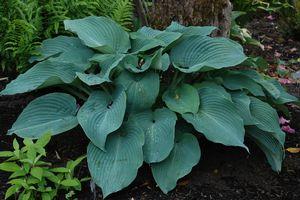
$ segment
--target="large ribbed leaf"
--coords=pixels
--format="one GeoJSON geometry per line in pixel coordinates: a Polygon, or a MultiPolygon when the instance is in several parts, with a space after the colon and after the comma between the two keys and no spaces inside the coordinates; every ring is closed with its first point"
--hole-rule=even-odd
{"type": "Polygon", "coordinates": [[[177,112],[181,114],[188,113],[197,113],[199,108],[200,102],[200,101],[197,89],[192,86],[188,84],[181,84],[175,88],[171,88],[166,91],[163,95],[163,101],[167,104],[168,108],[175,112],[177,112]]]}
{"type": "Polygon", "coordinates": [[[280,83],[276,80],[274,79],[270,79],[272,80],[268,80],[280,91],[280,94],[278,98],[273,101],[277,104],[283,104],[287,103],[296,102],[300,100],[286,92],[285,88],[282,87],[280,83]]]}
{"type": "Polygon", "coordinates": [[[285,156],[284,151],[284,147],[283,145],[284,141],[278,141],[278,139],[271,133],[263,131],[255,127],[251,126],[246,129],[247,136],[249,136],[261,149],[265,154],[269,163],[274,171],[279,172],[281,171],[282,163],[283,160],[285,156]]]}
{"type": "Polygon", "coordinates": [[[110,135],[107,139],[106,152],[102,151],[91,143],[89,144],[87,152],[87,157],[89,170],[91,174],[93,180],[102,190],[104,198],[110,194],[118,191],[129,185],[135,178],[137,174],[138,169],[143,163],[143,154],[142,147],[144,143],[144,136],[143,131],[136,126],[134,126],[127,124],[118,131],[110,135]]]}
{"type": "Polygon", "coordinates": [[[1,91],[0,95],[13,95],[13,94],[29,92],[37,89],[64,83],[69,83],[73,82],[76,76],[76,72],[82,72],[85,70],[80,67],[74,64],[54,61],[44,61],[37,64],[33,67],[23,74],[19,75],[16,79],[9,83],[3,91],[1,91]]]}
{"type": "Polygon", "coordinates": [[[261,74],[254,70],[240,70],[239,72],[242,74],[247,76],[261,85],[273,98],[278,99],[280,95],[280,91],[269,81],[272,80],[270,77],[265,77],[261,74]]]}
{"type": "Polygon", "coordinates": [[[31,58],[31,62],[36,61],[41,61],[47,59],[53,61],[58,61],[68,63],[72,63],[81,66],[85,69],[89,67],[89,63],[88,59],[92,57],[93,55],[93,51],[81,43],[81,42],[78,38],[72,37],[62,36],[58,36],[58,37],[51,39],[47,39],[43,41],[41,46],[38,50],[39,56],[35,56],[31,58]]]}
{"type": "Polygon", "coordinates": [[[237,43],[225,38],[212,38],[205,36],[192,36],[186,38],[177,45],[172,49],[170,55],[171,61],[176,68],[183,72],[188,73],[200,71],[207,71],[213,69],[218,69],[225,68],[238,65],[243,62],[247,57],[244,55],[242,47],[237,43]]]}
{"type": "Polygon", "coordinates": [[[274,109],[268,104],[256,98],[252,97],[250,97],[251,101],[250,106],[250,111],[255,121],[257,127],[262,130],[268,132],[273,133],[274,137],[275,137],[280,141],[282,142],[282,146],[283,144],[284,146],[285,134],[281,129],[279,125],[279,118],[277,113],[275,109],[274,109]]]}
{"type": "Polygon", "coordinates": [[[159,163],[155,163],[151,164],[152,173],[156,182],[162,191],[166,193],[175,188],[178,180],[191,172],[192,168],[199,162],[201,154],[200,148],[196,137],[188,133],[182,134],[176,134],[176,141],[173,149],[169,156],[163,161],[159,163]]]}
{"type": "Polygon", "coordinates": [[[62,93],[51,93],[40,97],[34,100],[25,108],[11,128],[8,132],[9,135],[14,133],[21,137],[26,138],[38,138],[46,132],[48,132],[54,135],[67,131],[77,126],[78,123],[76,117],[77,107],[76,103],[76,99],[68,94],[62,93]]]}
{"type": "Polygon", "coordinates": [[[130,71],[134,73],[139,73],[144,72],[150,68],[153,65],[160,61],[161,57],[161,51],[159,50],[152,55],[143,56],[137,55],[127,55],[124,59],[122,63],[124,67],[125,68],[130,71]]]}
{"type": "Polygon", "coordinates": [[[251,93],[256,96],[265,96],[265,95],[261,86],[253,80],[250,78],[240,73],[236,73],[232,71],[229,71],[231,72],[224,73],[222,77],[223,81],[223,85],[227,88],[231,90],[237,90],[246,89],[251,93]]]}
{"type": "Polygon", "coordinates": [[[228,101],[232,101],[231,96],[225,89],[225,88],[220,85],[216,84],[215,82],[209,81],[205,81],[203,82],[194,84],[194,87],[197,89],[205,88],[209,88],[211,92],[219,93],[218,94],[218,95],[223,97],[224,98],[230,100],[228,101]]]}
{"type": "Polygon", "coordinates": [[[145,144],[143,148],[144,154],[144,160],[149,163],[159,162],[163,160],[168,156],[172,149],[174,144],[175,131],[175,127],[177,118],[175,113],[165,108],[161,109],[158,109],[153,112],[152,111],[148,111],[141,113],[136,114],[130,117],[130,120],[138,126],[142,128],[145,134],[145,144]]]}
{"type": "Polygon", "coordinates": [[[180,33],[173,32],[161,31],[153,29],[149,27],[143,27],[137,31],[139,32],[137,33],[141,33],[146,36],[152,39],[158,40],[163,42],[162,46],[166,48],[180,38],[182,34],[180,33]]]}
{"type": "Polygon", "coordinates": [[[192,26],[186,27],[176,22],[172,22],[171,25],[166,28],[166,31],[182,33],[184,35],[196,35],[205,36],[210,35],[215,29],[216,31],[216,27],[210,26],[192,26]]]}
{"type": "Polygon", "coordinates": [[[121,125],[123,121],[124,116],[126,107],[126,96],[124,90],[119,88],[112,94],[114,95],[109,95],[104,92],[100,91],[93,92],[90,96],[87,101],[80,109],[77,116],[79,124],[81,125],[85,133],[94,145],[103,150],[105,150],[105,144],[107,136],[114,131],[116,131],[121,125]]]}
{"type": "Polygon", "coordinates": [[[92,16],[81,19],[73,20],[64,20],[65,29],[77,34],[79,38],[83,41],[84,44],[101,52],[106,53],[126,53],[129,48],[130,50],[130,45],[129,34],[123,30],[123,28],[111,19],[104,17],[99,17],[92,16]]]}
{"type": "Polygon", "coordinates": [[[123,54],[95,54],[90,60],[98,63],[101,69],[100,73],[98,74],[90,74],[80,73],[76,73],[79,79],[88,85],[98,85],[104,82],[111,82],[110,78],[110,74],[112,70],[119,66],[120,62],[124,59],[125,55],[123,54]]]}
{"type": "Polygon", "coordinates": [[[233,101],[235,106],[237,110],[237,111],[242,118],[244,122],[244,125],[254,125],[256,124],[256,120],[252,117],[250,110],[250,97],[248,96],[243,92],[234,92],[230,95],[232,96],[232,101],[233,101]]]}
{"type": "Polygon", "coordinates": [[[160,54],[154,58],[156,59],[154,59],[151,66],[150,67],[157,70],[161,70],[164,71],[168,70],[168,69],[170,65],[170,59],[168,54],[166,53],[161,55],[161,49],[158,53],[160,54]]]}
{"type": "Polygon", "coordinates": [[[96,62],[98,62],[101,70],[100,75],[102,77],[106,79],[109,79],[110,72],[119,65],[122,60],[124,59],[125,55],[126,54],[97,54],[90,59],[90,60],[96,62]]]}
{"type": "Polygon", "coordinates": [[[159,88],[160,84],[159,75],[156,73],[152,72],[148,72],[141,74],[132,74],[126,71],[124,71],[120,74],[121,75],[115,79],[116,83],[123,86],[125,88],[127,96],[127,109],[133,111],[137,111],[147,109],[151,107],[155,102],[159,92],[159,88]]]}
{"type": "Polygon", "coordinates": [[[160,40],[143,35],[144,34],[133,32],[135,33],[131,33],[131,47],[130,52],[133,54],[135,54],[147,51],[153,49],[157,47],[162,46],[165,44],[160,40]]]}
{"type": "Polygon", "coordinates": [[[86,84],[90,86],[97,85],[101,84],[105,82],[112,82],[108,79],[103,77],[102,78],[100,74],[91,74],[81,73],[77,72],[76,74],[79,79],[86,84]]]}
{"type": "Polygon", "coordinates": [[[199,89],[200,102],[200,107],[198,113],[194,114],[182,114],[183,118],[188,122],[192,124],[197,131],[203,133],[206,138],[212,142],[219,143],[230,146],[238,146],[242,147],[247,148],[244,144],[244,134],[243,119],[239,115],[234,104],[228,99],[224,96],[221,95],[221,93],[206,87],[204,87],[199,89]]]}
{"type": "Polygon", "coordinates": [[[138,55],[130,54],[125,57],[122,63],[124,68],[134,73],[139,73],[144,72],[150,68],[165,71],[169,68],[170,62],[169,56],[167,53],[163,54],[161,49],[160,49],[156,51],[151,55],[138,55]]]}

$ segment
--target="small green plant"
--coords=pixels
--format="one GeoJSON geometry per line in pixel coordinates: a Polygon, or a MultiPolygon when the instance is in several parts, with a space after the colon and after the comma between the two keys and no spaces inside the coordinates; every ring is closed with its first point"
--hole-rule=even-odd
{"type": "Polygon", "coordinates": [[[230,37],[233,39],[238,41],[245,45],[252,45],[260,47],[262,49],[264,49],[264,46],[257,40],[253,38],[252,38],[251,34],[249,30],[245,28],[243,28],[238,24],[237,19],[241,16],[245,15],[247,13],[239,11],[234,11],[232,12],[231,21],[232,19],[231,24],[230,37]]]}
{"type": "Polygon", "coordinates": [[[232,0],[231,2],[233,3],[234,9],[234,10],[239,11],[243,11],[248,13],[250,12],[254,12],[258,10],[263,10],[269,12],[276,12],[284,8],[287,8],[291,7],[290,0],[232,0]]]}
{"type": "MultiPolygon", "coordinates": [[[[178,180],[189,173],[199,161],[201,156],[200,146],[194,134],[202,134],[210,141],[228,146],[240,147],[250,151],[244,143],[245,136],[255,141],[264,152],[273,170],[279,172],[284,158],[285,133],[280,129],[277,111],[270,105],[281,105],[299,100],[288,93],[275,79],[263,75],[252,69],[245,69],[243,62],[247,59],[240,44],[227,38],[215,38],[208,36],[217,28],[209,26],[202,27],[194,26],[186,27],[174,22],[163,32],[149,27],[143,27],[136,32],[128,33],[109,18],[92,16],[81,19],[64,21],[66,30],[76,33],[78,37],[59,36],[55,38],[45,40],[39,49],[40,55],[32,58],[37,64],[7,85],[0,95],[9,95],[33,91],[39,89],[53,86],[62,88],[65,92],[55,92],[44,95],[34,100],[26,107],[8,132],[24,138],[39,138],[44,130],[48,130],[54,135],[62,133],[80,125],[90,141],[87,151],[88,166],[93,180],[100,187],[105,197],[126,187],[134,180],[144,161],[150,165],[154,178],[161,190],[166,193],[175,188],[178,180]],[[245,70],[239,70],[241,66],[245,70]]],[[[258,61],[250,59],[249,63],[258,61]]]]}
{"type": "Polygon", "coordinates": [[[282,31],[288,36],[292,36],[300,40],[300,0],[294,0],[292,3],[293,7],[288,7],[290,8],[283,9],[279,12],[280,18],[279,23],[282,31]]]}
{"type": "Polygon", "coordinates": [[[11,173],[8,184],[11,185],[6,192],[5,199],[13,197],[23,200],[33,200],[38,199],[47,200],[56,199],[59,191],[62,190],[66,193],[66,199],[70,199],[74,193],[75,190],[80,191],[81,189],[81,182],[88,179],[84,179],[80,180],[74,176],[74,170],[86,156],[80,157],[74,161],[68,161],[66,167],[60,167],[54,168],[51,163],[43,161],[42,158],[46,156],[46,152],[45,147],[50,140],[51,136],[50,134],[45,134],[35,142],[27,138],[23,142],[25,146],[21,147],[15,138],[13,142],[14,151],[0,151],[0,158],[6,158],[6,160],[0,164],[0,170],[11,173]]]}

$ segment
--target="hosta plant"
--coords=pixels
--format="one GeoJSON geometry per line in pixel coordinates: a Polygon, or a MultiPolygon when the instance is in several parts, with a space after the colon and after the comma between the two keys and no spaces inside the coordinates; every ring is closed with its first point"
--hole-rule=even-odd
{"type": "Polygon", "coordinates": [[[200,160],[201,152],[196,136],[202,135],[212,142],[248,149],[243,138],[248,137],[257,143],[264,152],[274,171],[280,171],[284,153],[285,134],[279,128],[277,112],[270,105],[280,105],[298,100],[286,92],[276,80],[262,75],[253,70],[247,69],[239,70],[235,68],[247,59],[243,52],[243,48],[237,43],[227,38],[213,38],[209,36],[215,27],[186,27],[174,22],[164,31],[155,30],[145,26],[136,32],[128,33],[113,21],[104,17],[88,17],[83,19],[65,21],[65,28],[79,37],[58,36],[44,41],[39,49],[40,55],[31,59],[38,63],[31,69],[14,80],[2,91],[0,95],[10,95],[55,86],[59,91],[47,94],[32,101],[24,110],[8,132],[26,138],[39,138],[44,130],[49,130],[53,135],[62,133],[80,125],[86,135],[91,141],[87,149],[88,166],[93,180],[102,190],[104,197],[127,186],[135,179],[138,170],[144,162],[150,165],[155,180],[162,191],[166,193],[174,188],[178,179],[188,174],[200,160]]]}

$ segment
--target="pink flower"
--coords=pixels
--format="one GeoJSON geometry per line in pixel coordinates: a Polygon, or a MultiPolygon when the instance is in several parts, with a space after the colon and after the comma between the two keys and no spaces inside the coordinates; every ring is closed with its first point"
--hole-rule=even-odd
{"type": "Polygon", "coordinates": [[[278,80],[281,84],[285,85],[286,84],[290,84],[293,82],[291,80],[284,78],[279,78],[278,80]]]}
{"type": "Polygon", "coordinates": [[[292,128],[288,125],[284,126],[281,127],[282,131],[286,132],[287,133],[294,134],[295,133],[295,129],[292,128]]]}
{"type": "Polygon", "coordinates": [[[280,125],[283,125],[291,123],[289,122],[291,121],[284,118],[285,117],[280,117],[279,120],[280,125]]]}

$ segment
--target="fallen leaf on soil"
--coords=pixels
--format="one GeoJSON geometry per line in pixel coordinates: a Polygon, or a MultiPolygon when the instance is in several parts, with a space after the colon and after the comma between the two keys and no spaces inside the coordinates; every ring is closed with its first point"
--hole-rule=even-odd
{"type": "Polygon", "coordinates": [[[282,125],[289,124],[290,122],[290,120],[288,120],[281,116],[279,119],[279,123],[282,125]]]}
{"type": "Polygon", "coordinates": [[[294,134],[295,133],[295,129],[292,128],[288,125],[284,126],[281,127],[282,131],[285,131],[283,132],[294,134]]]}
{"type": "Polygon", "coordinates": [[[282,56],[282,54],[276,51],[275,52],[274,56],[278,58],[282,56]]]}
{"type": "Polygon", "coordinates": [[[189,184],[191,182],[189,180],[185,180],[185,181],[178,182],[180,183],[177,185],[181,186],[185,186],[189,184]]]}
{"type": "Polygon", "coordinates": [[[292,53],[297,51],[299,49],[295,48],[291,48],[293,49],[290,49],[291,54],[292,53]]]}
{"type": "Polygon", "coordinates": [[[270,50],[274,49],[273,48],[272,46],[268,45],[267,46],[266,44],[265,49],[270,50]]]}
{"type": "Polygon", "coordinates": [[[293,154],[300,153],[300,148],[287,148],[286,150],[290,153],[295,153],[293,154]]]}
{"type": "Polygon", "coordinates": [[[290,84],[293,82],[291,80],[284,78],[279,78],[278,80],[281,84],[285,85],[286,84],[290,84]]]}
{"type": "Polygon", "coordinates": [[[266,17],[267,19],[272,21],[272,20],[276,19],[271,15],[270,15],[266,17]]]}

